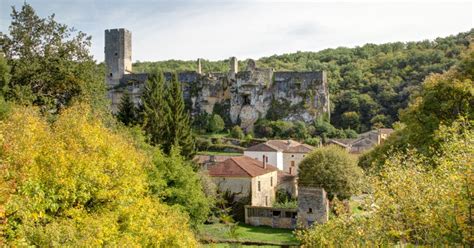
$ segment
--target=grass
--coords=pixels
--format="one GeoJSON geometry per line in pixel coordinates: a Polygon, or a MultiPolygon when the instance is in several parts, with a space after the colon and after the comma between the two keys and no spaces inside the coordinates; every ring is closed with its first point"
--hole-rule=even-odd
{"type": "MultiPolygon", "coordinates": [[[[261,226],[257,227],[239,223],[236,232],[237,237],[232,237],[229,233],[226,225],[219,223],[218,224],[202,225],[199,232],[199,236],[201,240],[210,241],[217,243],[225,243],[226,241],[255,242],[270,245],[298,245],[299,243],[295,237],[292,230],[288,229],[270,228],[272,227],[261,226]]],[[[220,246],[224,248],[228,246],[220,246]]]]}
{"type": "Polygon", "coordinates": [[[242,153],[232,152],[227,152],[211,151],[201,151],[197,152],[197,154],[202,155],[219,155],[232,156],[236,156],[243,155],[242,153]]]}

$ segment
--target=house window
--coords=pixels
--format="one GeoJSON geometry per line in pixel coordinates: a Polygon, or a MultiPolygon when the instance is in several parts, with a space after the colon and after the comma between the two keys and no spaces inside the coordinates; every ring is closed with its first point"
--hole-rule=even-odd
{"type": "Polygon", "coordinates": [[[291,157],[294,157],[294,154],[292,154],[291,157]]]}
{"type": "Polygon", "coordinates": [[[110,77],[114,76],[112,75],[114,74],[110,73],[110,77]]]}
{"type": "Polygon", "coordinates": [[[291,161],[291,166],[294,167],[295,165],[295,161],[291,161]]]}
{"type": "Polygon", "coordinates": [[[270,186],[273,186],[273,177],[271,177],[270,180],[270,186]]]}
{"type": "Polygon", "coordinates": [[[272,215],[276,217],[280,217],[281,215],[281,211],[272,211],[272,215]]]}
{"type": "Polygon", "coordinates": [[[265,196],[265,206],[268,206],[268,196],[265,196]]]}
{"type": "Polygon", "coordinates": [[[292,174],[292,168],[290,166],[289,170],[289,174],[292,174]]]}
{"type": "Polygon", "coordinates": [[[312,210],[312,208],[309,208],[307,213],[313,213],[312,210]]]}
{"type": "Polygon", "coordinates": [[[268,156],[266,156],[266,162],[268,162],[268,156]]]}
{"type": "Polygon", "coordinates": [[[262,182],[258,181],[258,190],[260,193],[261,189],[261,183],[262,182]]]}

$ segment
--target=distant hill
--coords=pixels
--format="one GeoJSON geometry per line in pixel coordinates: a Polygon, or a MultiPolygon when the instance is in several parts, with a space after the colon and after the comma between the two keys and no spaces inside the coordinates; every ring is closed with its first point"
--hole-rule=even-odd
{"type": "MultiPolygon", "coordinates": [[[[416,42],[400,42],[381,44],[369,44],[352,48],[341,47],[334,49],[327,49],[316,52],[299,52],[260,58],[256,61],[258,67],[274,68],[279,71],[291,70],[304,71],[327,70],[333,109],[330,123],[339,128],[350,128],[362,132],[380,126],[390,127],[392,123],[398,120],[398,111],[408,105],[410,95],[417,91],[426,76],[432,73],[440,73],[448,69],[459,61],[460,56],[469,46],[474,34],[474,28],[467,32],[452,36],[416,42]]],[[[133,65],[136,72],[147,72],[154,68],[166,71],[191,71],[196,70],[196,61],[169,60],[157,62],[138,62],[133,65]]],[[[219,61],[203,61],[203,72],[228,72],[228,59],[219,61]]],[[[245,68],[246,62],[242,61],[238,64],[241,70],[245,68]]]]}

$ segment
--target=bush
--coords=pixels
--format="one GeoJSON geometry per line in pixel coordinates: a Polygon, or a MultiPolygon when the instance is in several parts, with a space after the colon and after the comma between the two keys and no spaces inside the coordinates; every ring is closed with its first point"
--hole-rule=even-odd
{"type": "Polygon", "coordinates": [[[209,148],[212,144],[211,140],[204,138],[197,138],[196,141],[196,146],[197,150],[201,151],[205,151],[209,149],[209,148]]]}
{"type": "Polygon", "coordinates": [[[470,190],[474,174],[472,168],[474,153],[474,133],[467,122],[453,123],[451,127],[442,126],[435,137],[443,143],[438,149],[438,154],[434,157],[427,157],[416,151],[411,151],[391,154],[377,173],[370,176],[369,180],[372,192],[366,203],[367,214],[359,216],[344,214],[312,229],[298,232],[297,236],[305,247],[355,247],[359,246],[376,247],[413,246],[440,247],[446,246],[455,247],[472,247],[474,241],[472,234],[472,194],[470,190]]]}
{"type": "Polygon", "coordinates": [[[239,140],[244,139],[245,135],[243,131],[240,127],[240,126],[235,125],[237,126],[235,126],[231,129],[230,136],[233,138],[239,139],[241,139],[239,140]]]}
{"type": "Polygon", "coordinates": [[[363,175],[362,169],[357,166],[355,159],[348,154],[348,152],[341,148],[333,145],[318,148],[306,156],[306,158],[300,163],[298,172],[299,178],[299,184],[303,186],[309,186],[322,187],[327,191],[330,198],[336,195],[341,199],[346,199],[358,191],[360,186],[360,182],[363,175]]]}
{"type": "Polygon", "coordinates": [[[208,130],[208,131],[213,133],[217,133],[222,131],[225,127],[225,124],[221,116],[216,114],[215,113],[209,121],[208,130]]]}
{"type": "Polygon", "coordinates": [[[312,138],[308,138],[304,141],[307,145],[308,144],[312,146],[318,147],[321,143],[321,139],[318,137],[310,137],[312,138]]]}
{"type": "Polygon", "coordinates": [[[0,121],[0,159],[2,163],[0,170],[0,201],[2,221],[0,243],[10,246],[96,246],[100,244],[108,244],[112,246],[198,246],[188,225],[188,218],[175,208],[162,204],[160,199],[149,194],[147,174],[151,164],[145,153],[134,146],[134,141],[107,129],[91,111],[88,107],[76,106],[63,111],[52,125],[33,108],[14,108],[7,119],[0,121]]]}

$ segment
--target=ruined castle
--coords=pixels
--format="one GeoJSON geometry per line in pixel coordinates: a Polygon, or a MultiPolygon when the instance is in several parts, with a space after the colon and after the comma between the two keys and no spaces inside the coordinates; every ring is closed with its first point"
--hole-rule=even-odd
{"type": "MultiPolygon", "coordinates": [[[[201,60],[198,58],[196,71],[178,72],[178,78],[182,85],[184,99],[193,116],[205,112],[210,113],[218,113],[234,124],[240,124],[243,129],[248,130],[252,128],[254,123],[260,118],[265,118],[269,111],[285,113],[284,120],[300,120],[309,122],[318,117],[329,117],[330,108],[328,88],[325,71],[303,72],[275,71],[270,68],[257,68],[254,60],[249,60],[245,71],[238,71],[238,60],[233,56],[230,60],[230,70],[226,73],[204,73],[201,69],[201,60]]],[[[133,73],[132,68],[131,32],[125,29],[111,29],[105,31],[105,48],[106,80],[112,111],[117,112],[124,91],[128,91],[134,102],[138,105],[141,101],[141,95],[144,88],[144,84],[148,77],[147,73],[133,73]]],[[[165,78],[169,80],[172,74],[165,72],[165,78]]]]}

